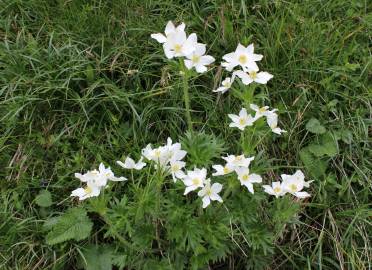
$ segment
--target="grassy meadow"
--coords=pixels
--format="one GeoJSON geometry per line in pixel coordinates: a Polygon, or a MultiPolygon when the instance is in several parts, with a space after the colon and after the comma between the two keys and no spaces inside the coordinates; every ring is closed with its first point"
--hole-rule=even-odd
{"type": "Polygon", "coordinates": [[[235,0],[176,1],[169,0],[2,0],[0,7],[0,269],[89,269],[372,269],[372,154],[371,150],[372,98],[371,70],[372,4],[366,0],[241,1],[235,0]],[[281,172],[292,172],[300,167],[308,179],[314,180],[310,188],[311,198],[300,201],[287,197],[279,200],[266,196],[258,189],[254,196],[246,192],[236,193],[236,199],[212,205],[204,212],[199,202],[182,195],[183,187],[145,171],[130,175],[114,163],[129,154],[137,159],[147,143],[158,145],[166,142],[167,137],[180,141],[190,154],[193,164],[211,166],[224,153],[242,151],[236,143],[241,139],[239,133],[229,127],[228,113],[238,113],[241,103],[229,92],[222,95],[212,92],[226,76],[220,65],[222,56],[234,50],[239,42],[246,45],[254,42],[256,52],[264,55],[261,65],[275,77],[266,85],[256,89],[255,102],[280,109],[280,125],[288,132],[281,136],[263,137],[254,153],[256,170],[262,174],[265,181],[278,178],[281,172]],[[187,132],[182,89],[182,79],[173,61],[166,59],[161,46],[149,36],[162,31],[169,20],[186,23],[187,33],[197,32],[199,41],[207,44],[207,52],[217,59],[208,72],[194,75],[189,82],[193,125],[193,132],[187,132]],[[79,202],[68,196],[79,184],[73,173],[97,168],[100,161],[111,166],[116,175],[126,175],[129,179],[125,184],[115,183],[107,193],[95,200],[79,202]],[[65,239],[53,228],[64,213],[90,228],[86,238],[83,231],[65,239]]]}

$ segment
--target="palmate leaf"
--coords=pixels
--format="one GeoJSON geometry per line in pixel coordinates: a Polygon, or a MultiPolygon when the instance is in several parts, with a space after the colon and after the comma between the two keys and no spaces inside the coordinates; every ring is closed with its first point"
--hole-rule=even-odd
{"type": "Polygon", "coordinates": [[[52,245],[56,244],[61,243],[68,240],[73,239],[78,241],[87,238],[90,234],[93,224],[88,217],[85,209],[81,208],[70,208],[67,212],[60,216],[56,222],[51,226],[51,231],[47,234],[46,239],[47,244],[52,245]]]}
{"type": "Polygon", "coordinates": [[[103,270],[112,269],[114,253],[113,249],[109,246],[98,246],[90,245],[83,249],[84,260],[82,263],[84,267],[84,269],[89,270],[103,270]]]}

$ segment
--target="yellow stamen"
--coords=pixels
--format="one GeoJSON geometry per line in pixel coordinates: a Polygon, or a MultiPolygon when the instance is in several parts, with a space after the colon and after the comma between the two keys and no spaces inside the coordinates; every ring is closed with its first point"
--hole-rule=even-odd
{"type": "Polygon", "coordinates": [[[295,184],[291,184],[290,187],[291,191],[296,192],[297,190],[297,186],[295,184]]]}
{"type": "Polygon", "coordinates": [[[200,56],[194,55],[192,57],[192,62],[194,63],[198,63],[200,60],[200,56]]]}
{"type": "Polygon", "coordinates": [[[180,170],[179,165],[176,164],[172,166],[172,171],[175,172],[179,170],[179,168],[180,170]]]}
{"type": "Polygon", "coordinates": [[[230,172],[229,168],[227,168],[226,165],[223,169],[224,174],[226,174],[230,172]]]}
{"type": "Polygon", "coordinates": [[[246,119],[244,118],[240,118],[239,120],[239,124],[242,125],[244,125],[246,121],[246,119]]]}
{"type": "Polygon", "coordinates": [[[181,53],[182,47],[183,46],[179,44],[175,44],[174,47],[174,51],[177,53],[181,53]]]}
{"type": "Polygon", "coordinates": [[[263,113],[267,111],[268,110],[264,107],[260,107],[262,108],[259,108],[259,112],[263,113]]]}
{"type": "Polygon", "coordinates": [[[238,59],[238,60],[241,64],[245,64],[247,61],[248,60],[246,55],[240,55],[238,59]]]}
{"type": "Polygon", "coordinates": [[[254,79],[253,80],[257,78],[257,72],[255,71],[251,71],[249,74],[249,76],[252,78],[250,79],[254,79]]]}
{"type": "Polygon", "coordinates": [[[196,178],[192,179],[193,186],[194,185],[199,185],[200,183],[200,179],[199,178],[196,178]]]}
{"type": "Polygon", "coordinates": [[[243,175],[242,178],[243,181],[248,181],[249,179],[249,175],[243,175]]]}
{"type": "Polygon", "coordinates": [[[209,197],[210,195],[211,197],[212,191],[211,189],[207,189],[206,192],[206,193],[209,197]]]}
{"type": "Polygon", "coordinates": [[[278,187],[277,187],[273,189],[275,193],[278,193],[282,190],[278,187]]]}
{"type": "Polygon", "coordinates": [[[91,187],[88,186],[84,189],[85,193],[89,194],[93,192],[91,191],[93,191],[91,187]]]}

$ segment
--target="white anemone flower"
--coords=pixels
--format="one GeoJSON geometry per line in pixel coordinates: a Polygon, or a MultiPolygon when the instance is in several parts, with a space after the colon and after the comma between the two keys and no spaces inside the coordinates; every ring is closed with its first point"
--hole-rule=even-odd
{"type": "Polygon", "coordinates": [[[223,59],[227,62],[223,62],[221,65],[227,69],[225,70],[232,71],[236,66],[240,66],[244,69],[242,70],[245,71],[258,70],[258,65],[257,67],[256,61],[260,61],[263,57],[262,55],[258,54],[254,54],[254,45],[252,44],[246,47],[240,44],[239,43],[235,51],[235,52],[230,53],[223,56],[223,59]]]}
{"type": "Polygon", "coordinates": [[[254,82],[261,84],[267,84],[268,81],[273,78],[273,77],[274,76],[267,72],[258,72],[258,70],[252,70],[248,72],[243,72],[245,71],[237,70],[239,71],[235,71],[233,74],[239,77],[244,85],[248,85],[254,82]]]}
{"type": "Polygon", "coordinates": [[[304,179],[305,177],[301,170],[297,170],[293,175],[290,175],[282,174],[281,177],[283,180],[282,184],[283,190],[290,193],[295,196],[299,198],[303,198],[310,197],[310,193],[304,192],[301,190],[305,187],[309,187],[309,184],[313,181],[308,181],[307,183],[304,179]]]}
{"type": "Polygon", "coordinates": [[[254,158],[255,157],[245,157],[243,153],[242,155],[234,156],[236,155],[229,155],[226,157],[222,157],[227,163],[226,167],[227,165],[235,170],[240,167],[248,168],[252,160],[253,162],[254,158]]]}
{"type": "Polygon", "coordinates": [[[206,179],[207,171],[205,168],[200,169],[196,168],[192,171],[187,171],[187,173],[182,180],[183,180],[184,183],[186,187],[184,194],[185,195],[192,191],[204,186],[204,183],[206,179]]]}
{"type": "Polygon", "coordinates": [[[275,112],[275,108],[274,110],[268,112],[266,115],[267,124],[268,124],[273,133],[275,133],[279,135],[286,132],[287,131],[283,130],[277,126],[278,124],[278,116],[275,112]]]}
{"type": "Polygon", "coordinates": [[[101,188],[95,185],[90,182],[87,182],[87,186],[84,188],[78,188],[72,191],[71,195],[69,196],[74,197],[79,197],[79,200],[84,200],[91,197],[95,197],[99,196],[101,188]]]}
{"type": "Polygon", "coordinates": [[[236,169],[237,175],[238,173],[238,178],[240,181],[241,185],[242,185],[246,186],[251,193],[254,194],[253,183],[260,183],[262,182],[262,178],[260,175],[256,174],[250,174],[250,172],[248,168],[244,167],[240,167],[236,169]]]}
{"type": "Polygon", "coordinates": [[[219,87],[215,90],[212,91],[214,92],[221,92],[222,94],[229,90],[231,87],[234,81],[235,77],[236,76],[231,76],[233,77],[227,77],[221,82],[221,86],[219,87]]]}
{"type": "Polygon", "coordinates": [[[165,29],[165,35],[164,35],[161,33],[159,33],[151,34],[151,38],[155,39],[156,40],[160,43],[164,43],[167,42],[167,36],[175,32],[184,32],[185,26],[185,25],[186,24],[182,23],[176,27],[173,23],[172,21],[168,21],[168,22],[165,29]]]}
{"type": "Polygon", "coordinates": [[[147,163],[143,162],[143,157],[139,158],[141,159],[136,163],[133,159],[128,156],[125,160],[124,163],[120,161],[116,161],[118,162],[116,163],[125,169],[131,169],[140,170],[144,167],[147,165],[145,164],[147,163]]]}
{"type": "Polygon", "coordinates": [[[128,179],[124,177],[116,177],[110,168],[111,167],[105,168],[105,167],[103,163],[100,163],[99,168],[99,181],[98,186],[105,186],[107,182],[107,180],[114,181],[124,181],[128,179]]]}
{"type": "Polygon", "coordinates": [[[172,143],[172,140],[169,136],[167,139],[166,152],[167,152],[166,154],[170,162],[171,161],[179,161],[181,160],[186,156],[187,152],[181,149],[181,144],[177,142],[178,143],[172,143]]]}
{"type": "Polygon", "coordinates": [[[215,61],[215,58],[209,55],[205,55],[206,49],[206,45],[201,43],[197,43],[195,46],[195,51],[189,55],[187,55],[185,60],[184,61],[186,68],[190,70],[194,67],[198,73],[203,73],[207,71],[207,67],[205,66],[209,65],[215,61]]]}
{"type": "Polygon", "coordinates": [[[249,114],[248,116],[247,110],[244,108],[242,108],[239,113],[239,115],[232,114],[228,114],[228,116],[232,121],[233,122],[229,124],[229,127],[235,127],[243,131],[247,126],[252,126],[256,119],[255,119],[249,114]]]}
{"type": "Polygon", "coordinates": [[[212,168],[216,170],[214,171],[216,172],[212,173],[212,176],[220,176],[228,174],[234,171],[235,167],[231,164],[227,163],[225,166],[219,165],[212,165],[212,168]]]}
{"type": "Polygon", "coordinates": [[[272,185],[263,185],[264,191],[270,195],[272,195],[276,197],[277,198],[281,196],[285,195],[286,191],[283,188],[281,182],[277,181],[278,182],[272,182],[272,185]]]}
{"type": "Polygon", "coordinates": [[[198,196],[201,197],[202,197],[203,206],[201,207],[205,208],[209,205],[211,201],[218,201],[222,203],[223,201],[221,197],[217,194],[222,190],[222,184],[218,183],[210,184],[210,179],[207,179],[205,182],[205,186],[198,192],[198,196]]]}
{"type": "MultiPolygon", "coordinates": [[[[269,106],[266,106],[260,107],[255,104],[250,104],[250,108],[255,111],[255,115],[254,118],[257,119],[258,119],[264,116],[268,116],[267,115],[269,112],[269,106]]],[[[277,110],[275,109],[272,111],[270,112],[274,112],[277,110]]]]}
{"type": "Polygon", "coordinates": [[[170,167],[169,169],[171,174],[174,181],[175,183],[177,180],[178,179],[182,179],[185,177],[185,173],[181,170],[185,167],[186,163],[182,161],[175,161],[171,160],[170,163],[170,167]]]}
{"type": "Polygon", "coordinates": [[[195,51],[197,42],[197,37],[195,33],[193,33],[187,37],[185,32],[183,31],[175,31],[167,36],[167,40],[163,45],[164,52],[167,58],[171,59],[175,57],[181,57],[186,56],[191,54],[195,51]]]}

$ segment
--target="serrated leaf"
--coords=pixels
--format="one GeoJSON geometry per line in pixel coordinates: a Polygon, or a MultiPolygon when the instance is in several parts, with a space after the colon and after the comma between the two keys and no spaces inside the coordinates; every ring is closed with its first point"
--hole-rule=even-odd
{"type": "Polygon", "coordinates": [[[300,150],[300,158],[306,168],[306,170],[310,173],[312,177],[317,178],[318,178],[322,177],[325,173],[327,166],[328,162],[322,160],[311,153],[308,147],[307,147],[300,150]]]}
{"type": "Polygon", "coordinates": [[[83,253],[84,257],[84,261],[83,265],[85,270],[103,270],[112,269],[113,250],[110,247],[106,246],[95,246],[91,245],[84,249],[83,253]]]}
{"type": "Polygon", "coordinates": [[[51,194],[48,190],[41,190],[39,194],[37,195],[35,199],[35,203],[39,206],[44,207],[48,207],[52,205],[53,204],[51,194]]]}
{"type": "Polygon", "coordinates": [[[93,225],[89,218],[88,218],[86,210],[82,208],[70,208],[67,212],[60,216],[58,220],[52,227],[51,231],[47,234],[46,239],[47,244],[52,245],[64,242],[68,240],[73,239],[77,241],[87,238],[90,234],[93,225]]]}
{"type": "Polygon", "coordinates": [[[323,126],[321,124],[318,119],[312,118],[311,118],[306,125],[306,129],[310,132],[316,134],[324,134],[326,132],[326,128],[323,126]]]}

